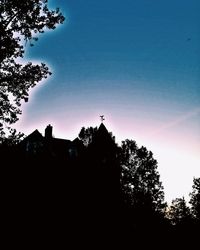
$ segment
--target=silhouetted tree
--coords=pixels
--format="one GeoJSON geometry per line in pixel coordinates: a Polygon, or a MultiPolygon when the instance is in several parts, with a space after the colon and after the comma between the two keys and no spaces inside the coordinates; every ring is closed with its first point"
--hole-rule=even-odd
{"type": "Polygon", "coordinates": [[[23,162],[18,161],[21,152],[19,150],[18,145],[20,141],[24,138],[24,134],[16,131],[16,129],[10,129],[9,134],[5,135],[3,135],[0,139],[0,154],[1,162],[5,164],[7,166],[13,166],[20,163],[21,164],[23,164],[23,162]]]}
{"type": "Polygon", "coordinates": [[[5,146],[11,147],[15,145],[18,145],[24,137],[25,135],[23,133],[15,131],[17,130],[15,129],[10,129],[10,134],[6,137],[2,137],[2,146],[7,145],[5,146]]]}
{"type": "Polygon", "coordinates": [[[133,205],[139,203],[147,205],[147,202],[151,202],[148,204],[156,211],[163,211],[166,205],[164,201],[164,193],[162,184],[160,180],[160,176],[157,170],[157,161],[153,158],[153,154],[144,147],[138,148],[138,147],[135,141],[128,139],[122,142],[121,151],[121,164],[122,168],[121,179],[121,183],[122,189],[127,200],[127,202],[131,202],[133,205]]]}
{"type": "MultiPolygon", "coordinates": [[[[97,127],[87,127],[89,128],[82,127],[80,131],[78,137],[79,135],[79,139],[81,139],[86,147],[90,145],[93,141],[97,133],[98,129],[97,127]]],[[[113,136],[112,132],[108,132],[107,130],[107,134],[109,134],[113,141],[115,141],[115,137],[113,136]]]]}
{"type": "Polygon", "coordinates": [[[185,200],[183,196],[183,198],[177,198],[173,200],[171,205],[168,210],[167,215],[167,216],[170,220],[172,224],[173,225],[178,226],[182,226],[185,224],[189,224],[187,223],[191,221],[191,216],[190,209],[187,205],[185,200]]]}
{"type": "Polygon", "coordinates": [[[167,216],[172,225],[171,230],[171,238],[173,242],[177,247],[182,248],[182,247],[191,248],[193,249],[193,245],[196,245],[197,241],[197,237],[196,237],[198,232],[196,230],[193,218],[192,217],[191,211],[184,198],[177,198],[173,200],[171,205],[168,209],[167,212],[167,216]]]}
{"type": "Polygon", "coordinates": [[[136,233],[140,229],[149,233],[152,231],[149,228],[149,226],[152,230],[154,226],[161,223],[164,218],[164,210],[166,206],[164,199],[164,193],[162,184],[160,180],[160,176],[157,170],[157,161],[153,158],[153,154],[144,147],[139,148],[134,140],[128,140],[122,141],[120,162],[121,166],[121,181],[122,199],[124,203],[125,213],[124,211],[125,220],[129,221],[129,226],[135,228],[136,233]]]}
{"type": "Polygon", "coordinates": [[[55,10],[49,10],[48,5],[48,0],[31,0],[27,1],[5,0],[0,0],[0,32],[1,36],[0,57],[0,69],[1,67],[0,76],[0,129],[1,137],[5,135],[4,128],[18,120],[18,116],[21,112],[20,106],[22,100],[28,101],[28,91],[37,84],[37,83],[51,74],[47,66],[43,63],[40,65],[35,65],[30,62],[26,64],[22,64],[19,59],[23,57],[26,46],[28,42],[33,46],[33,42],[38,40],[37,34],[42,33],[47,29],[55,29],[56,25],[63,22],[64,18],[58,8],[55,10]]]}
{"type": "Polygon", "coordinates": [[[97,131],[97,127],[87,127],[89,128],[82,127],[80,131],[78,137],[79,135],[79,137],[83,142],[83,143],[86,147],[93,141],[94,135],[95,135],[97,131]]]}
{"type": "Polygon", "coordinates": [[[192,213],[194,217],[200,225],[200,178],[194,178],[193,181],[193,187],[192,185],[193,190],[191,194],[190,192],[190,201],[192,213]]]}

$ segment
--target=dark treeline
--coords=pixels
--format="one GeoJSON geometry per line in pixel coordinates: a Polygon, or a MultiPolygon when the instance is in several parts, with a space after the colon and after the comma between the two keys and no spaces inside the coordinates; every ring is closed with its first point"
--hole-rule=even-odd
{"type": "Polygon", "coordinates": [[[113,135],[109,133],[102,123],[99,128],[82,128],[78,138],[73,141],[59,139],[52,137],[52,127],[48,126],[45,131],[45,136],[36,131],[23,139],[22,134],[18,134],[9,126],[18,120],[21,113],[21,103],[29,101],[29,91],[42,80],[48,77],[51,73],[46,64],[20,63],[27,48],[27,44],[33,46],[38,39],[38,35],[48,30],[53,30],[66,20],[58,8],[53,10],[48,8],[48,0],[32,0],[26,1],[0,0],[0,31],[1,35],[0,58],[0,131],[1,201],[1,238],[4,242],[4,248],[8,249],[23,248],[45,249],[50,247],[54,249],[68,248],[73,249],[82,249],[86,248],[97,249],[112,249],[116,247],[123,249],[154,248],[162,249],[167,247],[181,249],[181,248],[194,249],[193,245],[198,244],[198,236],[200,224],[200,178],[194,178],[190,196],[190,207],[186,203],[184,198],[176,198],[169,207],[164,200],[164,191],[157,168],[157,163],[152,153],[144,147],[138,147],[134,140],[125,140],[120,146],[116,144],[113,135]],[[6,130],[10,132],[8,139],[6,130]]]}
{"type": "Polygon", "coordinates": [[[190,207],[183,198],[174,199],[171,205],[167,205],[164,199],[164,190],[157,167],[157,161],[153,158],[153,154],[144,147],[138,147],[135,141],[126,139],[120,146],[115,143],[115,138],[102,123],[99,128],[82,128],[78,137],[73,141],[52,138],[52,129],[50,125],[46,128],[44,138],[37,130],[22,140],[10,138],[4,141],[0,146],[2,176],[3,180],[4,212],[6,216],[6,230],[12,230],[19,233],[18,240],[22,237],[31,240],[35,237],[50,241],[56,237],[66,240],[66,244],[70,242],[75,247],[78,243],[87,246],[93,243],[95,249],[106,242],[112,244],[120,244],[124,248],[129,245],[143,247],[161,247],[158,240],[171,247],[172,242],[178,246],[183,246],[188,243],[191,245],[197,243],[200,226],[200,178],[194,178],[190,196],[190,207]]]}

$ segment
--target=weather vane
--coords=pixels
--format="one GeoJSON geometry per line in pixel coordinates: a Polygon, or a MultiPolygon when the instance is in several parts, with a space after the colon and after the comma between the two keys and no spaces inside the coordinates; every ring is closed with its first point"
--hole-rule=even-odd
{"type": "Polygon", "coordinates": [[[103,123],[104,119],[105,121],[104,115],[100,115],[101,122],[103,123]]]}

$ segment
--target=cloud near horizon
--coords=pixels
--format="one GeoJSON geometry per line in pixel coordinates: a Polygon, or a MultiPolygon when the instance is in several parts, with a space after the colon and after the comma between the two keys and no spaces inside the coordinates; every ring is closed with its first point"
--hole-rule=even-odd
{"type": "Polygon", "coordinates": [[[160,128],[155,129],[150,135],[150,136],[154,136],[159,134],[167,130],[168,129],[172,128],[184,122],[193,117],[198,116],[196,115],[200,114],[200,107],[197,108],[185,113],[182,115],[171,121],[170,121],[164,125],[159,127],[160,128]]]}

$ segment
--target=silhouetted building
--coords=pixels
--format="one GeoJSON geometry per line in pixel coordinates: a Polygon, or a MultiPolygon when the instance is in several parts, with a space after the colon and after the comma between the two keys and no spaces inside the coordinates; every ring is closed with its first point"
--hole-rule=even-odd
{"type": "Polygon", "coordinates": [[[44,156],[54,158],[56,158],[60,160],[65,159],[75,158],[78,157],[79,153],[83,148],[83,144],[82,141],[77,138],[74,141],[63,139],[53,137],[53,127],[49,124],[45,129],[45,135],[43,136],[37,129],[34,131],[29,135],[21,142],[19,146],[22,152],[23,152],[27,155],[36,156],[44,156]]]}
{"type": "Polygon", "coordinates": [[[43,151],[45,146],[45,142],[44,138],[40,132],[37,129],[34,131],[23,140],[20,144],[20,149],[24,152],[35,155],[42,152],[43,151]]]}
{"type": "Polygon", "coordinates": [[[74,234],[79,236],[84,235],[84,237],[95,238],[98,241],[110,236],[111,231],[115,236],[119,230],[119,224],[120,180],[120,170],[118,158],[118,147],[113,138],[106,128],[102,122],[94,135],[94,136],[89,146],[84,146],[82,140],[77,138],[72,141],[53,137],[53,128],[50,124],[46,128],[43,136],[37,129],[30,134],[17,146],[20,153],[18,164],[20,167],[15,169],[17,174],[13,176],[12,188],[21,195],[20,208],[30,203],[28,211],[26,208],[27,217],[37,227],[43,220],[48,231],[54,228],[59,229],[61,224],[69,227],[74,234]],[[19,190],[19,183],[21,188],[19,190]]]}

